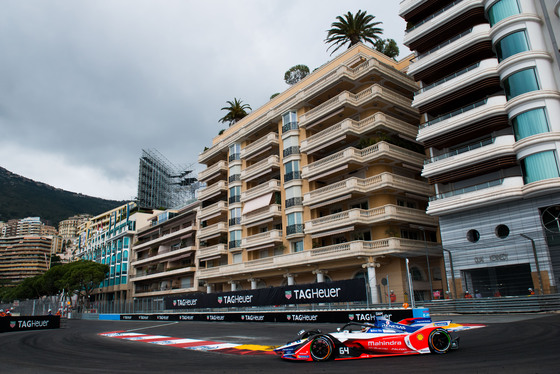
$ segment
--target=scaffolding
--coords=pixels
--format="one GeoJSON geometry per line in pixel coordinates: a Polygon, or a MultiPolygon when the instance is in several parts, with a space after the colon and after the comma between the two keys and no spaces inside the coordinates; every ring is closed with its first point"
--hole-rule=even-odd
{"type": "Polygon", "coordinates": [[[181,207],[187,204],[195,199],[196,192],[199,187],[199,183],[193,175],[194,169],[194,164],[186,166],[177,166],[172,163],[156,149],[151,149],[147,150],[143,149],[139,162],[138,191],[138,205],[140,208],[153,209],[169,209],[181,207]]]}

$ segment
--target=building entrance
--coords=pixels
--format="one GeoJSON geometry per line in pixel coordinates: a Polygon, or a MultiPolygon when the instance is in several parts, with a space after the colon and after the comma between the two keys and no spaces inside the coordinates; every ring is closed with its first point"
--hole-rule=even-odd
{"type": "Polygon", "coordinates": [[[477,290],[483,297],[504,296],[528,295],[528,288],[533,288],[533,283],[531,275],[531,269],[529,264],[523,264],[519,265],[514,265],[468,270],[463,271],[465,282],[470,293],[474,296],[477,290]]]}

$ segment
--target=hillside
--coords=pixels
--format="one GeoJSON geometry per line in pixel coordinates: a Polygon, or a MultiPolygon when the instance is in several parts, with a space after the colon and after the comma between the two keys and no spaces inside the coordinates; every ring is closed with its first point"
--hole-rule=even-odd
{"type": "Polygon", "coordinates": [[[60,221],[75,215],[84,213],[96,215],[114,208],[125,203],[124,201],[115,201],[92,197],[55,188],[49,185],[20,176],[0,167],[0,221],[6,221],[10,219],[18,219],[28,217],[39,217],[49,221],[50,225],[57,226],[60,221]]]}

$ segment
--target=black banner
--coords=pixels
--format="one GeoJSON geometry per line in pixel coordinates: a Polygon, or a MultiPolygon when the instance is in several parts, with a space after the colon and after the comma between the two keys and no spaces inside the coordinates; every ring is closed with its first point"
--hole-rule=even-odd
{"type": "Polygon", "coordinates": [[[176,309],[217,308],[261,306],[296,304],[305,304],[362,301],[366,301],[366,287],[363,279],[353,279],[340,281],[279,287],[274,287],[252,290],[217,293],[200,293],[171,296],[165,297],[165,309],[176,309]]]}
{"type": "Polygon", "coordinates": [[[390,310],[365,310],[343,311],[309,311],[305,312],[295,311],[271,312],[207,313],[175,314],[128,314],[119,316],[121,320],[146,321],[196,321],[219,322],[279,322],[302,323],[326,323],[373,322],[376,316],[383,315],[395,322],[407,318],[413,317],[413,309],[392,309],[390,310]]]}
{"type": "Polygon", "coordinates": [[[4,332],[21,331],[27,330],[50,329],[60,328],[60,316],[7,316],[5,317],[0,317],[0,333],[4,332]]]}

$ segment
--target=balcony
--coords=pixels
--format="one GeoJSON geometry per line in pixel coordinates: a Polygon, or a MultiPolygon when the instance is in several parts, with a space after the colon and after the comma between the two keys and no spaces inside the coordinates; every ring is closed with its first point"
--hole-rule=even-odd
{"type": "Polygon", "coordinates": [[[252,143],[251,143],[241,150],[241,158],[246,160],[258,156],[267,150],[275,146],[278,146],[279,142],[279,137],[277,133],[269,133],[267,135],[252,143]]]}
{"type": "Polygon", "coordinates": [[[259,209],[250,212],[242,215],[241,224],[247,226],[253,226],[264,222],[268,222],[278,218],[282,217],[281,205],[277,204],[271,204],[259,209]]]}
{"type": "MultiPolygon", "coordinates": [[[[471,9],[481,7],[481,3],[480,0],[457,0],[431,15],[407,30],[404,39],[403,44],[408,45],[412,44],[436,30],[450,21],[456,19],[471,9]]],[[[401,13],[403,8],[401,5],[401,13]]]]}
{"type": "Polygon", "coordinates": [[[198,178],[200,182],[205,182],[214,178],[218,176],[222,173],[227,173],[228,167],[227,163],[226,162],[222,160],[213,165],[209,167],[205,170],[199,173],[198,178]]]}
{"type": "Polygon", "coordinates": [[[269,157],[254,164],[241,171],[241,176],[242,180],[246,182],[257,178],[263,175],[267,174],[271,172],[275,169],[279,169],[280,165],[279,156],[274,155],[269,157]]]}
{"type": "Polygon", "coordinates": [[[140,260],[131,261],[130,265],[136,267],[140,266],[153,263],[159,263],[165,260],[165,261],[176,260],[181,258],[188,257],[196,248],[192,246],[187,246],[173,250],[167,248],[168,250],[161,253],[158,250],[158,254],[150,257],[139,259],[140,260]]]}
{"type": "Polygon", "coordinates": [[[303,202],[304,206],[311,206],[312,210],[314,205],[320,204],[319,206],[325,205],[330,201],[339,201],[339,198],[349,194],[361,194],[365,195],[373,192],[390,189],[388,190],[404,191],[424,196],[429,196],[433,194],[433,188],[426,182],[400,176],[385,172],[369,178],[363,179],[353,177],[312,191],[305,194],[303,202]]]}
{"type": "Polygon", "coordinates": [[[174,240],[183,235],[191,232],[195,230],[195,227],[189,226],[179,230],[159,237],[153,240],[147,241],[140,244],[135,244],[133,247],[134,251],[138,252],[144,249],[149,248],[156,245],[159,245],[167,241],[174,240]]]}
{"type": "Polygon", "coordinates": [[[352,166],[362,166],[382,159],[385,161],[392,160],[396,163],[405,162],[420,167],[423,163],[424,155],[382,141],[368,147],[360,150],[353,147],[348,148],[323,158],[302,168],[302,177],[307,178],[311,181],[344,169],[348,169],[352,166]]]}
{"type": "Polygon", "coordinates": [[[497,70],[498,66],[498,59],[487,59],[444,78],[430,86],[424,88],[414,97],[413,106],[417,107],[423,112],[428,110],[427,105],[436,101],[440,101],[444,98],[458,91],[464,92],[466,88],[471,86],[476,85],[476,89],[480,90],[483,81],[493,78],[499,78],[497,70]]]}
{"type": "Polygon", "coordinates": [[[262,195],[272,192],[279,191],[281,190],[280,186],[280,180],[272,179],[267,182],[254,187],[247,190],[241,193],[241,202],[245,202],[253,199],[262,195]]]}
{"type": "Polygon", "coordinates": [[[199,191],[198,198],[199,201],[203,201],[214,196],[216,196],[223,192],[227,192],[228,186],[227,182],[224,180],[220,180],[220,181],[209,186],[199,191]]]}
{"type": "Polygon", "coordinates": [[[401,0],[399,4],[399,14],[401,17],[423,3],[427,2],[429,0],[401,0]]]}
{"type": "MultiPolygon", "coordinates": [[[[491,42],[489,24],[481,24],[473,27],[471,31],[462,37],[450,43],[445,43],[436,49],[434,49],[428,54],[422,56],[410,64],[408,72],[411,75],[418,75],[418,73],[457,54],[461,51],[467,50],[468,48],[481,42],[491,42]]],[[[466,2],[471,2],[476,0],[463,0],[466,2]]]]}
{"type": "Polygon", "coordinates": [[[443,135],[468,126],[481,121],[485,119],[500,115],[507,115],[506,110],[507,101],[505,96],[504,95],[494,96],[480,102],[464,107],[442,116],[434,119],[420,126],[417,141],[424,142],[439,137],[443,135]]]}
{"type": "Polygon", "coordinates": [[[524,184],[522,177],[510,177],[502,179],[439,194],[431,198],[427,211],[428,214],[439,214],[443,213],[448,214],[466,210],[470,210],[487,205],[493,205],[512,200],[521,198],[523,196],[524,184]]]}
{"type": "Polygon", "coordinates": [[[220,222],[216,224],[215,224],[202,228],[200,228],[197,235],[200,240],[206,240],[210,239],[214,237],[217,237],[224,233],[227,233],[228,229],[227,223],[225,222],[220,222]]]}
{"type": "Polygon", "coordinates": [[[173,277],[179,275],[183,275],[189,273],[193,273],[197,270],[194,264],[191,265],[171,270],[155,270],[149,273],[142,271],[138,272],[136,275],[131,277],[130,280],[133,282],[137,282],[147,280],[153,280],[162,278],[166,278],[173,277]]]}
{"type": "MultiPolygon", "coordinates": [[[[307,250],[300,252],[287,254],[234,264],[198,270],[199,279],[207,280],[232,277],[242,273],[250,273],[254,275],[258,272],[276,271],[280,269],[309,269],[310,265],[319,264],[323,265],[330,262],[338,262],[346,259],[359,261],[357,257],[362,257],[390,255],[402,257],[415,256],[425,254],[426,244],[422,241],[417,241],[399,238],[388,238],[374,241],[355,241],[307,250]]],[[[440,246],[432,243],[427,243],[430,249],[434,250],[440,246]]]]}
{"type": "Polygon", "coordinates": [[[339,95],[330,99],[301,115],[299,119],[300,127],[304,127],[316,120],[332,112],[337,109],[345,107],[351,107],[358,108],[367,103],[374,100],[382,100],[403,111],[407,112],[416,113],[416,111],[411,109],[411,101],[405,97],[377,84],[375,84],[370,87],[356,94],[346,91],[341,92],[339,95]]]}
{"type": "Polygon", "coordinates": [[[475,165],[483,161],[508,155],[515,155],[514,147],[515,139],[513,135],[507,135],[483,142],[475,143],[458,150],[438,156],[426,161],[427,162],[422,172],[422,176],[427,178],[471,165],[475,165]]]}
{"type": "Polygon", "coordinates": [[[360,121],[346,119],[320,132],[309,137],[301,142],[301,152],[311,154],[316,152],[332,144],[336,144],[349,136],[358,137],[365,133],[373,131],[382,128],[389,128],[412,138],[416,138],[417,134],[417,127],[391,117],[381,112],[379,112],[360,121]]]}
{"type": "Polygon", "coordinates": [[[198,216],[199,220],[202,221],[210,219],[221,215],[227,213],[228,209],[228,204],[224,201],[220,201],[216,203],[204,208],[201,208],[200,212],[198,216]]]}
{"type": "Polygon", "coordinates": [[[242,240],[241,246],[247,250],[251,250],[258,249],[258,247],[271,246],[275,243],[282,243],[282,230],[272,230],[262,233],[261,233],[244,238],[242,240]]]}
{"type": "Polygon", "coordinates": [[[325,231],[329,231],[346,226],[350,228],[354,225],[373,225],[378,223],[397,222],[414,222],[421,225],[432,226],[437,226],[438,222],[437,218],[429,216],[422,210],[407,208],[395,205],[390,204],[383,206],[366,210],[360,209],[351,209],[312,220],[305,223],[305,233],[313,235],[325,231]]]}
{"type": "Polygon", "coordinates": [[[215,259],[227,254],[227,248],[226,244],[218,244],[213,246],[207,247],[199,247],[197,255],[197,259],[200,261],[207,261],[213,259],[215,259]]]}

